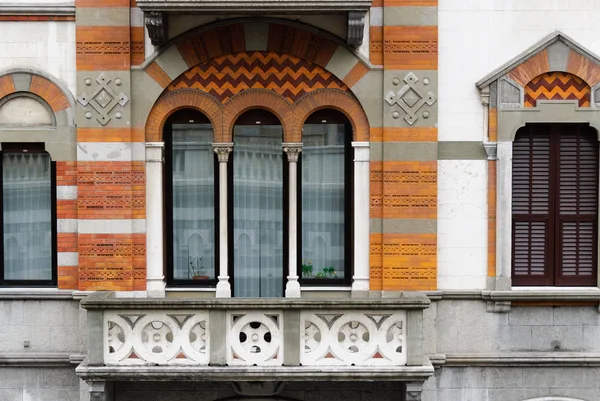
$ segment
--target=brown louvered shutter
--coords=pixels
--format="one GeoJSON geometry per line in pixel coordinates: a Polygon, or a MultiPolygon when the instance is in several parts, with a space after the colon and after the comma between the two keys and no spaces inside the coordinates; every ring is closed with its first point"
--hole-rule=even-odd
{"type": "Polygon", "coordinates": [[[535,125],[523,127],[518,131],[513,146],[512,215],[513,232],[512,245],[512,280],[514,285],[552,285],[553,260],[551,256],[552,209],[551,144],[551,139],[546,126],[535,125]]]}
{"type": "Polygon", "coordinates": [[[557,189],[556,222],[556,245],[555,285],[569,286],[580,285],[595,285],[597,281],[597,258],[598,160],[598,141],[595,131],[590,127],[579,125],[562,125],[554,128],[560,127],[563,132],[556,132],[557,153],[556,185],[557,189]]]}

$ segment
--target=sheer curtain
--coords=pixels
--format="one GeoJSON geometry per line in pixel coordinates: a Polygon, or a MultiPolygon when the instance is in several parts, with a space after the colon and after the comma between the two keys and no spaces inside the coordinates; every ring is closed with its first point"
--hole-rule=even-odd
{"type": "Polygon", "coordinates": [[[52,280],[52,239],[51,190],[51,161],[49,155],[44,153],[3,153],[2,159],[3,192],[4,280],[52,280]]]}
{"type": "Polygon", "coordinates": [[[301,254],[303,269],[303,278],[344,278],[345,212],[344,187],[345,181],[345,160],[344,156],[345,128],[344,124],[305,124],[303,128],[302,177],[302,250],[301,254]]]}
{"type": "Polygon", "coordinates": [[[173,232],[173,278],[179,280],[215,278],[214,223],[214,157],[212,149],[213,132],[210,124],[172,124],[172,156],[171,160],[172,174],[173,232]]]}
{"type": "Polygon", "coordinates": [[[281,126],[260,125],[255,126],[237,125],[234,130],[233,175],[234,296],[239,297],[279,297],[283,295],[283,184],[282,131],[281,126]]]}

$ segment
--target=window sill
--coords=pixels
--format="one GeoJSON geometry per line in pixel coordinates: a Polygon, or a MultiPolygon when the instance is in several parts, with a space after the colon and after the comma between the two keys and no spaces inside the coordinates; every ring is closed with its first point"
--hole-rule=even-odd
{"type": "Polygon", "coordinates": [[[211,287],[166,287],[165,291],[168,292],[215,292],[217,288],[211,287]]]}
{"type": "Polygon", "coordinates": [[[57,300],[64,299],[73,300],[74,298],[73,290],[62,290],[55,288],[31,288],[19,287],[17,288],[0,288],[0,300],[57,300]]]}
{"type": "Polygon", "coordinates": [[[600,289],[596,287],[565,287],[561,288],[555,287],[512,287],[511,290],[499,291],[484,291],[483,296],[493,301],[600,301],[600,289]]]}
{"type": "Polygon", "coordinates": [[[301,288],[301,292],[312,291],[310,292],[325,291],[350,292],[351,290],[351,286],[319,286],[301,285],[300,288],[301,288]]]}

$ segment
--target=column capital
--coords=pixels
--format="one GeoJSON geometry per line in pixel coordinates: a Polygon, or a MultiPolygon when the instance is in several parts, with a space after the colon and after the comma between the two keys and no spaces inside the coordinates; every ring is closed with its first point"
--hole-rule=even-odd
{"type": "Polygon", "coordinates": [[[290,142],[288,143],[282,143],[283,151],[287,154],[289,163],[290,162],[296,162],[298,161],[300,152],[302,151],[303,145],[302,143],[294,143],[290,142]]]}
{"type": "Polygon", "coordinates": [[[370,143],[362,141],[354,141],[351,143],[354,150],[354,162],[370,162],[370,143]]]}
{"type": "Polygon", "coordinates": [[[224,143],[214,143],[212,144],[213,148],[213,151],[217,154],[219,163],[220,162],[227,162],[229,158],[229,154],[233,151],[233,142],[228,142],[224,143]]]}
{"type": "Polygon", "coordinates": [[[164,142],[145,142],[146,150],[146,162],[154,162],[161,163],[163,162],[163,158],[164,142]]]}

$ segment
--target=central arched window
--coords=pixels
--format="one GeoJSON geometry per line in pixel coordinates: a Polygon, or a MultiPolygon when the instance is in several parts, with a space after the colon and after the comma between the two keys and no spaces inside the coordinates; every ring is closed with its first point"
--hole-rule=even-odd
{"type": "Polygon", "coordinates": [[[279,297],[283,295],[284,285],[283,279],[284,265],[284,158],[282,146],[283,133],[281,123],[272,113],[255,108],[241,115],[234,126],[233,143],[232,173],[230,177],[230,189],[232,186],[232,219],[233,229],[229,231],[233,237],[233,295],[239,297],[279,297]]]}

